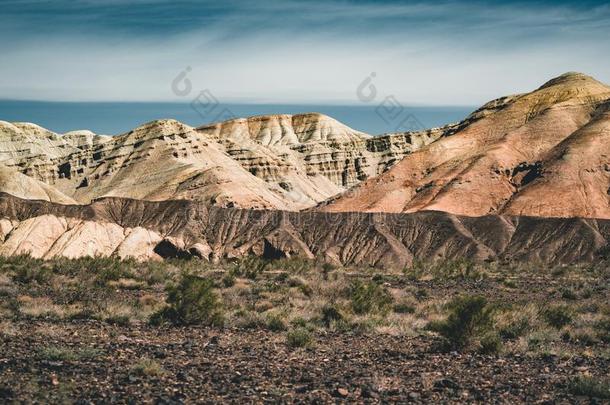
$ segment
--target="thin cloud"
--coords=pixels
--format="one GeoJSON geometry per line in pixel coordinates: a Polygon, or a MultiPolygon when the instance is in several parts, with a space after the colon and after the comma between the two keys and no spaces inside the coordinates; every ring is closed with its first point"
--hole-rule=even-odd
{"type": "Polygon", "coordinates": [[[580,70],[610,82],[610,45],[604,40],[610,32],[610,9],[607,5],[570,3],[419,3],[356,1],[307,2],[292,0],[281,2],[210,2],[150,0],[131,1],[61,0],[56,2],[4,1],[0,24],[4,58],[0,60],[0,92],[4,98],[51,100],[126,101],[185,101],[171,93],[170,82],[187,66],[191,67],[189,78],[197,89],[207,88],[224,101],[275,102],[356,103],[355,88],[371,72],[377,72],[375,84],[383,95],[394,95],[404,103],[416,104],[475,105],[508,92],[529,90],[554,75],[570,70],[580,70]]]}

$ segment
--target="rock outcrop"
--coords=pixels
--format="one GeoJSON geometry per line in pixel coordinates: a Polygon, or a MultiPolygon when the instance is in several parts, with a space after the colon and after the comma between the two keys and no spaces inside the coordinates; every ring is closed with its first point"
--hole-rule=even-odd
{"type": "Polygon", "coordinates": [[[53,202],[67,204],[73,204],[77,202],[47,184],[25,175],[13,168],[10,168],[0,163],[0,190],[18,197],[28,199],[38,199],[53,202]]]}
{"type": "Polygon", "coordinates": [[[450,136],[446,136],[404,157],[402,161],[381,175],[364,181],[350,190],[325,202],[318,208],[323,211],[410,212],[434,210],[469,216],[479,216],[491,214],[525,215],[547,217],[573,217],[610,218],[610,88],[588,76],[576,73],[568,73],[550,81],[532,93],[502,98],[489,103],[474,113],[450,136]]]}
{"type": "Polygon", "coordinates": [[[335,264],[377,266],[401,269],[415,260],[435,260],[469,258],[476,261],[503,260],[549,263],[569,263],[592,262],[609,249],[610,220],[545,218],[505,216],[464,217],[441,212],[422,212],[410,214],[301,212],[246,210],[212,207],[200,202],[183,200],[156,202],[105,197],[88,205],[63,205],[40,201],[24,200],[0,193],[0,254],[26,254],[46,258],[57,256],[77,257],[91,255],[134,257],[140,260],[173,257],[198,257],[209,261],[253,255],[271,258],[296,256],[319,259],[335,264]]]}

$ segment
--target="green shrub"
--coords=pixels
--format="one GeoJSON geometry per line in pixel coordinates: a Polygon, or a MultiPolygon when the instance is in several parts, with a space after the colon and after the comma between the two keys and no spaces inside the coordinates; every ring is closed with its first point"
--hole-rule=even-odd
{"type": "Polygon", "coordinates": [[[567,287],[564,287],[560,289],[561,296],[563,299],[570,300],[576,300],[578,297],[576,292],[572,289],[567,287]]]}
{"type": "Polygon", "coordinates": [[[604,318],[595,323],[595,328],[597,336],[600,340],[606,343],[610,343],[610,318],[604,318]]]}
{"type": "Polygon", "coordinates": [[[236,312],[235,316],[236,316],[235,326],[241,329],[257,329],[266,326],[266,322],[261,315],[255,312],[243,309],[236,312]]]}
{"type": "Polygon", "coordinates": [[[485,268],[467,259],[459,259],[455,260],[448,260],[431,263],[426,264],[420,261],[414,261],[411,266],[402,271],[408,279],[415,280],[421,279],[424,275],[429,275],[436,279],[442,280],[447,279],[456,279],[479,280],[487,277],[487,272],[485,268]]]}
{"type": "Polygon", "coordinates": [[[339,309],[336,305],[327,304],[322,307],[321,312],[321,317],[320,321],[325,327],[329,327],[333,322],[343,321],[344,317],[339,309]]]}
{"type": "Polygon", "coordinates": [[[255,256],[247,256],[242,258],[241,258],[234,263],[230,271],[232,275],[241,276],[253,280],[254,280],[266,269],[270,262],[255,256]]]}
{"type": "Polygon", "coordinates": [[[566,330],[562,335],[562,340],[585,346],[592,346],[600,342],[599,341],[594,333],[590,329],[584,328],[581,328],[573,330],[566,330]]]}
{"type": "Polygon", "coordinates": [[[350,297],[352,310],[357,314],[382,313],[387,313],[391,308],[393,302],[393,298],[386,289],[374,282],[364,282],[357,280],[352,283],[350,289],[350,297]]]}
{"type": "Polygon", "coordinates": [[[300,285],[297,288],[307,297],[311,297],[313,294],[313,288],[308,284],[305,283],[300,285]]]}
{"type": "Polygon", "coordinates": [[[424,300],[429,297],[429,293],[428,292],[425,288],[418,288],[414,293],[415,298],[420,301],[424,300]]]}
{"type": "Polygon", "coordinates": [[[530,328],[530,324],[529,320],[525,317],[520,317],[507,324],[499,330],[500,336],[505,339],[515,339],[519,337],[524,335],[526,331],[530,328]]]}
{"type": "Polygon", "coordinates": [[[105,322],[112,325],[121,326],[126,326],[130,325],[131,321],[129,316],[125,315],[114,315],[104,318],[105,322]]]}
{"type": "Polygon", "coordinates": [[[39,349],[37,353],[37,357],[42,360],[53,361],[66,361],[89,360],[94,359],[102,355],[102,351],[96,348],[86,347],[78,349],[73,349],[69,347],[53,346],[46,346],[39,349]]]}
{"type": "Polygon", "coordinates": [[[299,327],[288,332],[286,337],[288,346],[295,348],[300,347],[307,347],[311,345],[313,340],[310,332],[306,328],[299,327]]]}
{"type": "Polygon", "coordinates": [[[267,329],[274,332],[278,332],[283,331],[287,329],[286,323],[285,322],[280,315],[281,314],[271,314],[267,316],[266,324],[267,328],[267,329]]]}
{"type": "Polygon", "coordinates": [[[221,325],[223,321],[222,306],[221,300],[214,289],[214,284],[212,280],[202,278],[192,275],[184,275],[177,285],[168,287],[167,306],[156,313],[151,318],[151,323],[156,324],[167,322],[177,325],[189,325],[193,324],[214,325],[221,325]]]}
{"type": "Polygon", "coordinates": [[[87,257],[89,256],[75,259],[56,259],[53,263],[53,272],[72,277],[81,277],[85,279],[95,278],[97,284],[103,285],[110,281],[116,281],[122,278],[133,278],[134,274],[133,270],[136,264],[134,260],[130,259],[124,260],[114,257],[87,257]]]}
{"type": "Polygon", "coordinates": [[[149,261],[140,266],[137,271],[137,277],[146,282],[150,286],[158,284],[163,284],[170,280],[175,273],[177,272],[177,268],[170,265],[166,262],[149,261]]]}
{"type": "Polygon", "coordinates": [[[587,376],[578,376],[570,381],[568,385],[568,389],[571,394],[579,396],[585,396],[602,399],[610,399],[610,381],[606,379],[600,380],[587,376]]]}
{"type": "Polygon", "coordinates": [[[411,314],[415,313],[416,309],[415,305],[409,301],[404,300],[393,305],[393,312],[403,314],[411,314]]]}
{"type": "Polygon", "coordinates": [[[38,353],[38,357],[43,360],[52,361],[72,361],[77,359],[77,355],[73,349],[55,346],[47,346],[39,349],[38,353]]]}
{"type": "Polygon", "coordinates": [[[477,345],[482,350],[489,350],[491,346],[496,345],[497,341],[491,335],[495,333],[493,330],[493,314],[494,310],[484,297],[480,296],[463,296],[454,298],[446,307],[448,312],[447,320],[430,323],[429,328],[441,335],[446,341],[448,348],[456,349],[460,350],[477,345]]]}
{"type": "Polygon", "coordinates": [[[15,273],[13,276],[13,280],[17,282],[25,284],[33,282],[37,282],[39,284],[43,284],[49,281],[53,274],[52,270],[49,266],[44,263],[25,263],[22,265],[20,265],[15,268],[15,273]]]}
{"type": "Polygon", "coordinates": [[[425,264],[418,260],[414,260],[411,266],[407,267],[403,270],[403,274],[410,280],[414,281],[419,279],[425,274],[426,268],[425,264]]]}
{"type": "Polygon", "coordinates": [[[281,259],[273,262],[273,268],[276,269],[285,271],[290,274],[305,274],[311,271],[314,267],[315,263],[311,260],[299,257],[290,257],[292,258],[281,259]]]}
{"type": "Polygon", "coordinates": [[[335,268],[336,267],[329,263],[323,263],[321,267],[322,271],[323,278],[325,281],[329,279],[328,278],[329,275],[335,268]]]}
{"type": "Polygon", "coordinates": [[[222,283],[225,288],[229,288],[234,286],[236,281],[236,278],[234,274],[228,271],[222,279],[222,283]]]}
{"type": "Polygon", "coordinates": [[[546,308],[542,313],[545,320],[549,325],[554,327],[560,329],[565,326],[570,324],[573,320],[573,314],[569,307],[563,305],[559,305],[546,308]]]}
{"type": "Polygon", "coordinates": [[[483,354],[494,354],[499,353],[502,349],[502,341],[497,333],[490,331],[482,336],[480,339],[480,345],[479,352],[483,354]]]}
{"type": "Polygon", "coordinates": [[[152,377],[157,376],[164,374],[164,370],[160,364],[156,360],[146,358],[141,360],[137,363],[131,368],[131,373],[135,375],[152,377]]]}
{"type": "Polygon", "coordinates": [[[455,260],[451,260],[438,262],[432,269],[435,278],[440,279],[480,279],[485,277],[485,273],[482,272],[474,262],[466,259],[459,259],[455,260]]]}
{"type": "Polygon", "coordinates": [[[301,317],[294,317],[296,318],[292,319],[290,323],[294,326],[297,327],[302,328],[306,328],[309,326],[309,322],[305,319],[301,317]]]}

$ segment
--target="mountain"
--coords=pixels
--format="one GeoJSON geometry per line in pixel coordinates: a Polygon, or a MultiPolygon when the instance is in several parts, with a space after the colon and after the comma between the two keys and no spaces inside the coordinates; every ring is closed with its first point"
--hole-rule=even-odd
{"type": "Polygon", "coordinates": [[[322,211],[411,212],[434,210],[469,216],[497,214],[555,217],[577,217],[610,218],[610,88],[590,77],[579,73],[567,73],[550,81],[531,93],[505,97],[488,103],[468,117],[455,132],[405,156],[399,163],[380,175],[362,182],[348,191],[330,199],[317,208],[322,211]]]}
{"type": "MultiPolygon", "coordinates": [[[[369,177],[378,175],[410,152],[443,136],[452,126],[413,133],[393,134],[375,137],[356,131],[327,116],[312,114],[263,116],[228,121],[195,129],[174,120],[160,120],[149,123],[116,137],[98,136],[89,131],[77,131],[59,135],[33,124],[0,122],[0,164],[17,171],[57,194],[82,203],[88,203],[97,198],[110,196],[150,200],[191,199],[218,206],[263,209],[299,210],[313,206],[369,177]]],[[[19,197],[49,200],[39,192],[31,193],[20,192],[19,197]]],[[[0,190],[11,193],[15,187],[0,190]]],[[[63,202],[57,198],[51,201],[63,202]]]]}
{"type": "Polygon", "coordinates": [[[610,226],[610,88],[585,74],[569,73],[553,79],[531,93],[504,97],[487,103],[458,124],[423,131],[372,136],[356,131],[323,114],[273,115],[236,119],[195,128],[173,120],[155,120],[116,137],[98,135],[86,130],[59,135],[33,124],[0,122],[0,255],[29,254],[38,257],[120,256],[141,260],[194,256],[213,261],[253,254],[269,258],[299,256],[345,265],[367,265],[402,268],[416,260],[440,260],[466,257],[474,260],[535,261],[546,263],[594,262],[609,252],[610,226]]]}
{"type": "Polygon", "coordinates": [[[423,131],[372,136],[355,130],[327,116],[318,113],[270,115],[235,119],[194,128],[173,120],[156,120],[116,137],[97,135],[89,131],[76,131],[59,135],[33,124],[0,122],[0,190],[21,197],[63,203],[88,203],[103,196],[159,201],[173,199],[197,200],[213,206],[258,209],[385,212],[412,212],[434,210],[469,216],[496,214],[560,217],[610,218],[610,88],[590,77],[579,73],[568,73],[551,80],[531,93],[508,96],[487,103],[460,123],[423,131]]]}

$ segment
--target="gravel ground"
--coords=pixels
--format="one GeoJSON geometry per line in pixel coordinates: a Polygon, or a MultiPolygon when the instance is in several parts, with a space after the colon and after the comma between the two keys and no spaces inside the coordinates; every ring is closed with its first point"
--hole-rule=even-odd
{"type": "Polygon", "coordinates": [[[75,321],[63,322],[28,321],[14,323],[12,335],[0,338],[0,402],[156,403],[231,402],[327,402],[512,403],[602,403],[595,400],[570,395],[567,386],[569,379],[578,373],[604,376],[610,368],[608,359],[590,356],[562,358],[555,356],[539,357],[511,354],[493,356],[439,352],[433,349],[434,337],[394,337],[380,334],[362,335],[319,333],[311,347],[295,349],[287,347],[284,335],[262,330],[239,330],[208,328],[156,328],[143,325],[113,326],[95,321],[75,321]]]}

